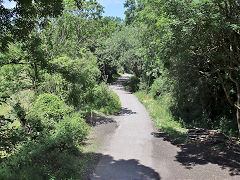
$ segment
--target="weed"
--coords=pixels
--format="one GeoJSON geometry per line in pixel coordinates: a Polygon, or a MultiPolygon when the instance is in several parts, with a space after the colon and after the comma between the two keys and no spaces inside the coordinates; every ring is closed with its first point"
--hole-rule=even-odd
{"type": "Polygon", "coordinates": [[[182,126],[180,122],[174,120],[174,118],[171,113],[169,109],[169,105],[171,101],[171,97],[167,94],[156,100],[144,91],[140,91],[134,94],[139,98],[139,100],[146,108],[153,120],[156,127],[157,128],[165,133],[166,133],[173,138],[177,139],[181,139],[184,134],[186,133],[186,129],[182,126]]]}

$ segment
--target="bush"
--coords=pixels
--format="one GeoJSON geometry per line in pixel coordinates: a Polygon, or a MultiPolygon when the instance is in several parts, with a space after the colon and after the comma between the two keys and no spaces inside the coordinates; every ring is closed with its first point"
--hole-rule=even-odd
{"type": "Polygon", "coordinates": [[[132,92],[135,92],[139,90],[139,86],[140,80],[134,75],[130,77],[129,80],[128,80],[126,85],[128,90],[132,92]]]}
{"type": "Polygon", "coordinates": [[[80,143],[84,140],[85,140],[90,128],[85,121],[81,116],[79,113],[74,113],[73,115],[67,116],[56,125],[56,127],[55,131],[53,135],[56,140],[61,144],[73,145],[75,144],[76,145],[80,143]]]}
{"type": "Polygon", "coordinates": [[[62,120],[56,123],[54,129],[41,133],[37,139],[29,141],[17,150],[15,154],[13,154],[2,162],[0,165],[0,179],[61,179],[72,178],[79,179],[78,169],[81,164],[81,158],[76,156],[80,156],[79,151],[77,148],[78,144],[82,142],[86,138],[88,131],[89,133],[90,128],[81,117],[79,113],[75,113],[71,115],[64,116],[62,120]]]}
{"type": "Polygon", "coordinates": [[[63,56],[55,59],[51,62],[52,68],[55,72],[54,78],[46,76],[46,80],[49,82],[43,86],[50,87],[50,91],[60,95],[65,98],[65,101],[69,104],[73,105],[74,107],[79,108],[86,105],[88,102],[87,98],[90,91],[94,88],[97,83],[100,76],[100,71],[97,64],[97,58],[90,52],[85,52],[81,57],[75,58],[71,58],[67,56],[63,56]]]}
{"type": "Polygon", "coordinates": [[[160,78],[155,79],[153,84],[152,84],[150,92],[153,97],[156,98],[157,98],[162,95],[166,93],[169,93],[171,90],[171,85],[170,87],[169,82],[166,78],[162,77],[158,77],[160,78]]]}
{"type": "Polygon", "coordinates": [[[44,141],[31,142],[22,147],[18,152],[2,162],[0,166],[0,179],[34,179],[38,180],[47,179],[68,179],[70,178],[79,179],[80,174],[78,174],[79,167],[82,167],[80,153],[77,149],[73,147],[68,149],[61,146],[57,146],[55,139],[51,139],[51,137],[45,137],[44,141]]]}
{"type": "Polygon", "coordinates": [[[237,126],[237,121],[235,119],[231,119],[226,117],[221,117],[220,120],[220,130],[221,132],[226,134],[227,135],[232,136],[236,136],[237,138],[238,134],[238,129],[236,128],[237,126]]]}
{"type": "Polygon", "coordinates": [[[33,137],[37,137],[40,132],[47,131],[47,132],[53,129],[55,129],[55,125],[60,121],[62,120],[64,116],[65,116],[72,111],[71,107],[65,105],[63,101],[59,99],[59,97],[53,94],[48,94],[47,93],[39,95],[35,102],[34,101],[33,106],[30,112],[28,113],[27,118],[27,122],[28,122],[30,126],[30,130],[32,131],[31,136],[33,137]]]}
{"type": "Polygon", "coordinates": [[[121,104],[119,98],[115,93],[108,89],[108,87],[104,84],[103,83],[98,86],[94,88],[94,105],[93,105],[95,109],[99,110],[104,113],[107,114],[112,114],[116,113],[121,110],[121,104]]]}
{"type": "Polygon", "coordinates": [[[33,111],[37,112],[39,114],[44,118],[53,119],[54,121],[58,121],[58,120],[63,118],[63,116],[67,113],[67,109],[65,105],[64,107],[64,102],[58,98],[59,97],[53,94],[48,94],[47,93],[39,95],[33,106],[33,111]]]}

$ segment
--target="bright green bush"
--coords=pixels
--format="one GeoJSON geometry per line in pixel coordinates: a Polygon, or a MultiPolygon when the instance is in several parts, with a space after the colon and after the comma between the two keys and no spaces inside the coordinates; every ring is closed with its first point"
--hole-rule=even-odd
{"type": "Polygon", "coordinates": [[[73,109],[65,105],[63,101],[59,99],[59,97],[53,94],[49,94],[45,93],[38,96],[36,100],[33,104],[31,111],[28,113],[27,118],[28,122],[30,125],[33,132],[30,134],[33,136],[39,136],[36,134],[42,133],[46,133],[43,131],[48,131],[55,128],[56,123],[63,119],[64,116],[72,110],[73,109]]]}
{"type": "Polygon", "coordinates": [[[63,101],[58,98],[59,97],[53,94],[48,94],[47,93],[39,95],[33,106],[33,110],[36,113],[40,114],[43,118],[52,119],[55,121],[58,121],[63,118],[63,117],[67,112],[70,108],[65,106],[63,101]]]}
{"type": "Polygon", "coordinates": [[[103,83],[94,88],[94,105],[93,105],[95,109],[99,110],[104,113],[107,114],[112,114],[116,113],[121,110],[121,104],[119,98],[115,93],[108,89],[107,85],[106,85],[103,83]]]}
{"type": "Polygon", "coordinates": [[[81,143],[86,137],[90,129],[90,128],[83,118],[81,116],[79,113],[74,113],[74,114],[67,116],[57,124],[56,123],[56,128],[54,132],[53,137],[59,142],[57,143],[72,145],[81,143]]]}
{"type": "Polygon", "coordinates": [[[89,92],[97,85],[100,75],[100,71],[97,64],[97,59],[92,53],[87,51],[83,51],[80,57],[74,57],[74,58],[66,56],[62,56],[51,61],[51,65],[55,72],[53,76],[45,75],[45,82],[42,87],[43,91],[49,91],[62,97],[68,104],[72,105],[77,108],[88,105],[89,92]]]}

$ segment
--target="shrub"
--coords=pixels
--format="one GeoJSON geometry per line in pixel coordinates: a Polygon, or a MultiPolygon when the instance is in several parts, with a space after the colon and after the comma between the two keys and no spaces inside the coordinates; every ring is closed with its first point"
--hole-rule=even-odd
{"type": "Polygon", "coordinates": [[[235,127],[237,127],[237,123],[236,119],[234,122],[232,119],[225,117],[221,117],[220,120],[220,130],[221,132],[227,134],[225,135],[234,136],[238,136],[238,129],[235,127]]]}
{"type": "Polygon", "coordinates": [[[56,95],[50,94],[41,94],[37,99],[34,105],[34,109],[39,111],[43,116],[48,118],[51,119],[51,118],[55,119],[63,117],[63,116],[66,112],[63,105],[63,101],[60,100],[56,95]]]}
{"type": "Polygon", "coordinates": [[[164,94],[165,93],[169,93],[171,90],[171,86],[169,86],[169,82],[166,78],[162,77],[158,77],[160,78],[155,79],[153,84],[152,84],[150,92],[151,94],[154,98],[158,98],[159,96],[164,94]]]}
{"type": "Polygon", "coordinates": [[[113,114],[121,110],[121,104],[119,98],[115,93],[108,89],[108,87],[104,84],[103,83],[98,86],[94,88],[94,105],[93,105],[96,109],[101,111],[106,114],[113,114]]]}
{"type": "Polygon", "coordinates": [[[39,95],[33,106],[33,111],[36,113],[40,114],[43,118],[52,119],[55,121],[59,121],[58,120],[63,118],[63,117],[71,108],[66,106],[63,101],[58,98],[59,97],[53,94],[48,94],[47,93],[39,95]]]}
{"type": "Polygon", "coordinates": [[[139,90],[139,86],[140,80],[134,75],[130,77],[129,80],[128,79],[126,86],[127,84],[127,89],[132,92],[135,92],[139,90]]]}
{"type": "Polygon", "coordinates": [[[40,141],[34,142],[30,142],[21,148],[18,152],[2,162],[0,166],[0,179],[34,179],[38,180],[45,179],[66,179],[74,177],[74,179],[79,179],[78,169],[81,166],[80,155],[79,151],[78,151],[72,147],[71,149],[62,148],[62,146],[57,146],[55,139],[51,139],[51,137],[45,137],[44,142],[40,141]]]}
{"type": "Polygon", "coordinates": [[[81,164],[80,157],[76,157],[79,155],[79,151],[76,146],[85,139],[90,128],[81,117],[79,113],[75,113],[73,114],[64,116],[62,120],[56,123],[54,129],[47,131],[43,131],[46,133],[41,133],[39,137],[35,140],[29,141],[22,146],[13,154],[8,158],[3,161],[0,165],[0,179],[63,179],[75,177],[75,179],[79,179],[78,169],[81,164]]]}
{"type": "Polygon", "coordinates": [[[85,140],[90,128],[83,118],[81,116],[79,113],[74,113],[74,114],[67,116],[56,125],[56,127],[55,131],[53,135],[54,137],[58,142],[58,143],[63,144],[72,145],[81,143],[84,139],[85,140]]]}
{"type": "Polygon", "coordinates": [[[27,120],[33,132],[31,133],[32,137],[36,137],[39,132],[45,131],[48,133],[49,130],[54,129],[56,123],[63,118],[64,115],[66,115],[67,111],[65,107],[64,106],[64,102],[59,99],[58,96],[51,94],[42,94],[38,96],[36,100],[33,104],[33,106],[31,110],[27,116],[27,120]]]}
{"type": "Polygon", "coordinates": [[[66,102],[74,106],[74,107],[79,108],[86,105],[88,102],[87,98],[90,91],[94,88],[97,83],[98,79],[100,75],[100,71],[97,64],[97,58],[90,52],[85,52],[81,58],[71,58],[67,56],[63,56],[55,59],[50,63],[54,68],[56,74],[54,78],[46,76],[46,78],[49,82],[44,86],[51,86],[50,91],[56,93],[64,97],[66,102]],[[57,77],[57,82],[56,80],[57,77]]]}

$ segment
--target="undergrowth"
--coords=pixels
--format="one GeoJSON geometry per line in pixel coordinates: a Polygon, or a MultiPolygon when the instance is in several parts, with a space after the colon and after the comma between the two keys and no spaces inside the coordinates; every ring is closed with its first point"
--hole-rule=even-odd
{"type": "MultiPolygon", "coordinates": [[[[0,179],[34,179],[38,180],[45,179],[83,179],[87,174],[88,161],[95,158],[93,153],[83,151],[84,143],[91,129],[89,125],[85,122],[84,115],[81,111],[74,110],[74,108],[68,105],[56,95],[47,93],[39,95],[32,103],[27,105],[32,108],[28,110],[20,101],[13,106],[13,114],[16,119],[12,124],[6,125],[6,129],[17,122],[20,125],[12,127],[12,134],[4,134],[4,138],[1,136],[0,146],[3,143],[6,138],[11,138],[9,145],[5,143],[7,148],[0,147],[0,179]]],[[[95,111],[107,114],[113,114],[121,109],[121,104],[118,97],[114,92],[110,91],[104,83],[94,88],[94,94],[91,106],[94,112],[95,111]]]]}
{"type": "Polygon", "coordinates": [[[118,95],[116,94],[112,91],[108,89],[108,86],[102,83],[103,84],[101,84],[95,88],[94,89],[94,102],[92,106],[94,109],[95,110],[103,113],[107,115],[112,114],[114,114],[120,111],[121,109],[121,104],[118,95]]]}
{"type": "Polygon", "coordinates": [[[176,139],[183,140],[183,136],[186,132],[186,130],[180,122],[175,121],[169,109],[169,105],[171,101],[171,97],[167,94],[163,96],[157,100],[153,98],[150,94],[148,94],[144,91],[139,91],[134,94],[138,97],[139,100],[146,108],[154,122],[156,128],[172,137],[172,138],[176,139]]]}

